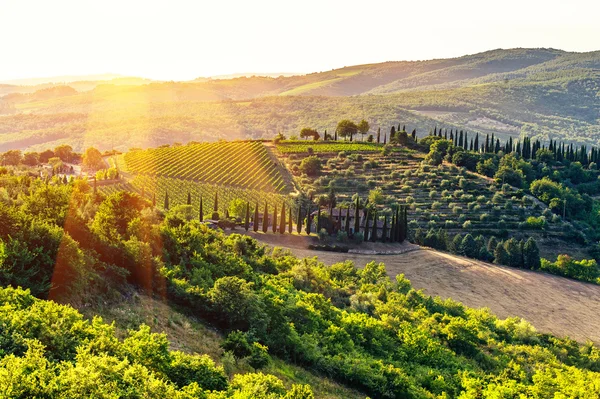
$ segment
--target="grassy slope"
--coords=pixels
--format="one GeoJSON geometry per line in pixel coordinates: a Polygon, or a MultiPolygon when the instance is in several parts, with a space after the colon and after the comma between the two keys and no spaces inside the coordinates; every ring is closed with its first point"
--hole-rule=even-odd
{"type": "MultiPolygon", "coordinates": [[[[103,305],[83,306],[78,308],[88,319],[97,315],[102,317],[104,321],[115,324],[117,335],[122,338],[126,336],[128,329],[138,328],[142,323],[150,326],[153,332],[162,332],[166,333],[173,349],[190,353],[209,354],[218,365],[223,352],[220,346],[224,338],[220,333],[208,326],[170,306],[165,301],[136,293],[132,293],[130,297],[116,302],[103,305]]],[[[316,398],[330,399],[339,398],[364,398],[363,394],[345,387],[323,376],[317,375],[297,366],[287,363],[280,359],[274,358],[272,364],[262,371],[277,376],[289,387],[293,384],[310,384],[313,389],[316,398]]],[[[235,373],[254,372],[249,366],[239,363],[235,373]]]]}

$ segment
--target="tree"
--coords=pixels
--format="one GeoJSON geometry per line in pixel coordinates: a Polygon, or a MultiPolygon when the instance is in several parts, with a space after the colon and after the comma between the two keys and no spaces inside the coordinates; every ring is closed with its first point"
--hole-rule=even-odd
{"type": "Polygon", "coordinates": [[[494,253],[494,263],[502,265],[508,265],[509,261],[509,257],[503,242],[499,242],[496,247],[494,253]]]}
{"type": "Polygon", "coordinates": [[[273,233],[277,232],[277,206],[275,203],[274,208],[274,209],[272,221],[272,231],[273,233]]]}
{"type": "Polygon", "coordinates": [[[218,205],[218,192],[215,192],[215,194],[213,206],[213,212],[211,218],[211,219],[215,220],[219,220],[218,205]]]}
{"type": "Polygon", "coordinates": [[[82,161],[82,165],[86,170],[94,172],[105,167],[105,163],[99,150],[93,147],[88,147],[83,155],[82,161]]]}
{"type": "Polygon", "coordinates": [[[199,221],[202,222],[203,222],[203,199],[201,195],[199,203],[199,221]]]}
{"type": "Polygon", "coordinates": [[[535,270],[539,269],[541,264],[540,255],[539,249],[535,240],[531,236],[525,243],[523,247],[524,267],[530,269],[535,270]]]}
{"type": "MultiPolygon", "coordinates": [[[[146,202],[136,194],[121,191],[106,198],[99,206],[92,223],[92,231],[108,241],[115,242],[127,237],[127,232],[130,222],[139,216],[140,211],[147,206],[146,202]]],[[[168,192],[165,197],[168,201],[168,192]]],[[[168,209],[168,202],[165,208],[168,209]]]]}
{"type": "Polygon", "coordinates": [[[513,267],[522,267],[522,253],[521,248],[518,241],[513,238],[509,238],[511,239],[506,240],[504,244],[505,249],[507,254],[507,261],[508,259],[507,265],[513,267]]]}
{"type": "Polygon", "coordinates": [[[299,202],[297,212],[296,227],[297,233],[300,234],[302,229],[302,208],[299,202]]]}
{"type": "Polygon", "coordinates": [[[354,224],[354,233],[356,233],[360,232],[360,198],[357,194],[356,196],[355,209],[354,219],[355,217],[354,224]]]}
{"type": "Polygon", "coordinates": [[[378,127],[377,134],[377,141],[378,145],[380,143],[381,135],[381,129],[382,128],[378,127]]]}
{"type": "Polygon", "coordinates": [[[165,194],[164,202],[163,207],[165,210],[169,210],[169,200],[168,191],[166,191],[165,194]]]}
{"type": "Polygon", "coordinates": [[[186,205],[187,203],[187,205],[191,205],[192,200],[191,199],[191,194],[188,190],[187,197],[186,205]]]}
{"type": "Polygon", "coordinates": [[[466,234],[462,240],[459,249],[459,254],[472,258],[478,258],[479,252],[479,248],[475,240],[471,234],[466,234]]]}
{"type": "Polygon", "coordinates": [[[288,212],[288,233],[291,234],[292,234],[292,209],[293,208],[289,207],[288,212]]]}
{"type": "Polygon", "coordinates": [[[373,222],[371,236],[370,238],[372,242],[376,242],[377,240],[378,232],[378,228],[377,223],[378,225],[378,218],[377,213],[375,210],[373,213],[373,222]]]}
{"type": "Polygon", "coordinates": [[[382,229],[382,236],[381,238],[382,242],[386,242],[388,237],[388,217],[386,216],[384,216],[384,221],[382,229]]]}
{"type": "Polygon", "coordinates": [[[39,155],[39,162],[42,163],[48,163],[49,159],[54,157],[55,155],[53,151],[51,150],[44,150],[46,151],[42,151],[39,155]]]}
{"type": "Polygon", "coordinates": [[[363,142],[364,140],[364,135],[367,134],[370,128],[370,126],[368,122],[364,119],[362,119],[357,126],[357,129],[360,134],[361,134],[362,138],[363,142]]]}
{"type": "Polygon", "coordinates": [[[268,218],[269,220],[268,213],[268,206],[266,201],[265,200],[265,204],[263,216],[263,225],[262,227],[263,233],[267,233],[268,229],[268,218]]]}
{"type": "Polygon", "coordinates": [[[37,166],[39,163],[39,154],[36,152],[28,152],[23,155],[23,158],[22,163],[29,166],[37,166]]]}
{"type": "Polygon", "coordinates": [[[321,171],[321,160],[316,156],[309,156],[302,160],[299,168],[301,172],[309,176],[317,176],[321,171]]]}
{"type": "Polygon", "coordinates": [[[60,145],[55,148],[54,150],[54,154],[55,156],[60,158],[63,162],[70,162],[73,160],[73,156],[74,156],[72,147],[69,145],[63,144],[65,145],[60,145]]]}
{"type": "Polygon", "coordinates": [[[317,215],[317,223],[316,230],[317,234],[319,234],[321,230],[321,209],[319,205],[317,215]]]}
{"type": "Polygon", "coordinates": [[[281,210],[280,219],[279,223],[280,223],[279,229],[279,233],[282,234],[286,233],[285,232],[286,223],[285,216],[286,218],[285,206],[285,202],[282,206],[281,210]]]}
{"type": "Polygon", "coordinates": [[[258,231],[258,224],[259,216],[258,207],[258,203],[256,203],[254,212],[253,227],[253,231],[256,232],[258,231]]]}
{"type": "Polygon", "coordinates": [[[357,125],[353,122],[347,119],[343,119],[345,120],[340,121],[337,126],[335,131],[337,136],[345,138],[349,137],[351,142],[352,140],[353,135],[357,134],[358,130],[358,129],[357,125]]]}
{"type": "Polygon", "coordinates": [[[245,224],[244,225],[245,231],[247,231],[249,230],[250,214],[250,206],[248,201],[246,204],[245,220],[245,224]]]}
{"type": "Polygon", "coordinates": [[[9,150],[1,155],[1,164],[4,165],[8,165],[15,166],[20,164],[22,159],[22,154],[20,150],[9,150]]]}
{"type": "Polygon", "coordinates": [[[310,128],[303,128],[300,132],[300,137],[303,138],[313,137],[313,140],[318,140],[320,137],[319,132],[318,134],[317,130],[310,128]]]}

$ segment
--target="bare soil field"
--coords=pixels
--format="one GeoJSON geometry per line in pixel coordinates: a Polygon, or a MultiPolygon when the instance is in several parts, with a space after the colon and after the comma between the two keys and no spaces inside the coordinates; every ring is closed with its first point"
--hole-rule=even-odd
{"type": "MultiPolygon", "coordinates": [[[[358,268],[373,260],[385,263],[389,275],[393,278],[398,274],[404,274],[411,282],[414,287],[422,290],[429,295],[455,299],[470,307],[488,307],[500,318],[516,316],[521,317],[533,324],[541,332],[551,333],[560,336],[567,336],[581,342],[588,340],[600,343],[600,286],[593,285],[543,273],[500,266],[426,249],[413,250],[397,255],[372,255],[316,251],[305,249],[298,237],[280,242],[276,242],[277,236],[273,235],[273,240],[264,241],[271,245],[284,246],[300,257],[317,257],[327,265],[346,260],[352,260],[358,268]]],[[[268,235],[261,237],[257,234],[256,239],[267,238],[268,235]]]]}

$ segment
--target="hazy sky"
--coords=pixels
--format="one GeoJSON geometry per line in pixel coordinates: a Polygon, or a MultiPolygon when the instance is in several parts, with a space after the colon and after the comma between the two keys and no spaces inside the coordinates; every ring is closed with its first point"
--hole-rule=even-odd
{"type": "Polygon", "coordinates": [[[584,0],[555,1],[521,0],[488,1],[474,0],[435,1],[323,0],[186,1],[86,0],[0,0],[0,80],[75,74],[116,73],[157,79],[182,80],[205,76],[243,72],[314,72],[350,65],[393,60],[413,60],[459,56],[497,48],[528,47],[551,47],[574,51],[600,50],[600,1],[584,0]]]}

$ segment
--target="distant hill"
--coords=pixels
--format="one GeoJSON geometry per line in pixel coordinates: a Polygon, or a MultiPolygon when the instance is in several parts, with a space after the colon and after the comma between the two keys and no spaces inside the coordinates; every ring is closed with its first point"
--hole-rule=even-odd
{"type": "Polygon", "coordinates": [[[123,75],[109,73],[105,74],[83,75],[67,75],[50,77],[34,78],[16,79],[0,81],[0,84],[6,84],[22,86],[31,86],[52,83],[68,83],[80,81],[91,81],[110,80],[124,77],[123,75]]]}
{"type": "Polygon", "coordinates": [[[178,141],[273,137],[279,130],[290,136],[306,125],[331,132],[340,118],[367,119],[373,128],[389,129],[392,124],[403,123],[425,135],[433,126],[467,128],[483,133],[494,133],[501,138],[526,134],[533,137],[563,139],[577,143],[597,144],[600,133],[600,52],[573,53],[552,49],[495,50],[451,59],[390,62],[351,66],[324,72],[290,76],[253,76],[202,78],[186,82],[158,82],[135,78],[72,82],[65,84],[78,91],[43,99],[10,94],[31,94],[57,85],[48,83],[36,86],[0,85],[0,150],[15,148],[41,148],[67,142],[80,149],[91,144],[105,149],[112,147],[124,149],[134,146],[154,146],[178,141]],[[25,128],[22,115],[36,115],[34,128],[25,128]],[[70,124],[65,115],[75,115],[70,124]]]}

